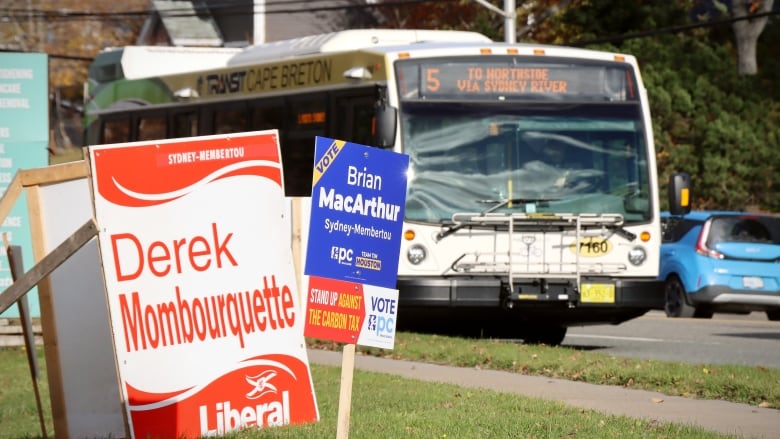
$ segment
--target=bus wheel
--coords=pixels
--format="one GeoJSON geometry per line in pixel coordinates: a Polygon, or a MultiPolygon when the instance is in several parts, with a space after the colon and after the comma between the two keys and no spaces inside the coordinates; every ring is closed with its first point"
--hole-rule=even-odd
{"type": "Polygon", "coordinates": [[[690,305],[686,301],[686,293],[682,284],[679,278],[675,276],[671,276],[665,283],[665,312],[668,317],[683,317],[688,318],[693,317],[696,308],[690,305]]]}
{"type": "Polygon", "coordinates": [[[557,346],[561,344],[565,337],[567,331],[567,327],[551,326],[538,326],[533,328],[529,328],[526,332],[523,340],[525,344],[544,344],[550,346],[557,346]]]}

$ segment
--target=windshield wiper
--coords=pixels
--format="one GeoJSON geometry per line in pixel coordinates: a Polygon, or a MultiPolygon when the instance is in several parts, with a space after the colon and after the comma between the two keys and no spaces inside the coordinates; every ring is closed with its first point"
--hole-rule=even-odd
{"type": "Polygon", "coordinates": [[[631,242],[635,240],[637,237],[637,235],[627,230],[621,225],[620,225],[608,227],[610,229],[615,233],[620,236],[631,242]]]}
{"type": "MultiPolygon", "coordinates": [[[[483,216],[489,213],[491,213],[511,203],[520,203],[524,204],[533,203],[538,203],[554,201],[560,201],[556,198],[513,198],[509,199],[499,200],[487,199],[477,200],[478,203],[486,204],[489,203],[494,205],[480,212],[478,216],[483,216]]],[[[440,231],[436,236],[436,240],[439,241],[448,236],[454,233],[467,225],[464,221],[449,227],[445,230],[440,231]]]]}

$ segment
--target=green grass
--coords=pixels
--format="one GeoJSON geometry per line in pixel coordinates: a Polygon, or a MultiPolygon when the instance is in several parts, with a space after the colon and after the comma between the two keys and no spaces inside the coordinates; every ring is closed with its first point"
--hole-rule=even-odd
{"type": "MultiPolygon", "coordinates": [[[[596,412],[569,407],[556,402],[515,395],[405,379],[396,376],[355,370],[353,386],[349,437],[358,438],[551,438],[574,437],[597,438],[716,438],[728,437],[689,426],[670,424],[606,415],[596,412]]],[[[569,348],[526,345],[497,340],[460,338],[398,332],[393,351],[357,346],[358,355],[370,355],[460,366],[513,371],[517,373],[652,390],[672,395],[725,400],[780,408],[780,370],[760,367],[700,365],[688,365],[670,362],[621,358],[569,348]]],[[[40,437],[40,427],[25,352],[20,347],[0,350],[0,439],[40,437]]],[[[340,368],[311,365],[320,416],[319,423],[233,433],[229,438],[331,438],[336,437],[340,368]]],[[[49,437],[53,435],[45,371],[41,371],[41,389],[49,437]]],[[[313,348],[341,350],[344,345],[309,339],[308,344],[313,348]]],[[[39,350],[39,364],[45,368],[43,357],[39,350]]]]}
{"type": "MultiPolygon", "coordinates": [[[[573,437],[594,438],[717,438],[730,437],[707,432],[696,428],[607,415],[569,407],[557,402],[481,390],[466,389],[452,385],[420,382],[389,375],[356,371],[353,385],[349,438],[426,438],[437,439],[460,438],[559,438],[573,437]]],[[[339,368],[313,365],[312,368],[321,421],[315,424],[291,426],[263,431],[255,430],[231,434],[229,438],[336,438],[340,372],[339,368]]]]}
{"type": "MultiPolygon", "coordinates": [[[[41,432],[36,401],[25,348],[0,348],[0,438],[39,437],[41,432]]],[[[42,350],[38,349],[39,379],[39,390],[46,422],[46,429],[49,437],[53,437],[53,428],[45,370],[45,365],[42,350]]]]}
{"type": "MultiPolygon", "coordinates": [[[[516,372],[522,374],[540,376],[607,385],[615,385],[660,392],[668,395],[729,401],[780,409],[780,369],[756,366],[720,365],[702,364],[696,365],[665,361],[618,357],[566,347],[556,347],[529,345],[490,339],[471,339],[398,332],[393,351],[357,346],[358,353],[393,358],[466,367],[475,367],[516,372]]],[[[335,343],[309,339],[310,346],[325,349],[341,349],[335,343]]]]}

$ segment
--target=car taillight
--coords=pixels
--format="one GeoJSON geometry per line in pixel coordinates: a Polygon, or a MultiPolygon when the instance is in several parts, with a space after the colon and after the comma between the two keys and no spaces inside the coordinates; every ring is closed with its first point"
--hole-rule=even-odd
{"type": "Polygon", "coordinates": [[[697,253],[703,256],[710,257],[718,259],[723,259],[724,255],[718,251],[708,248],[706,244],[707,237],[709,233],[711,222],[711,220],[707,220],[703,225],[698,237],[695,249],[697,253]]]}

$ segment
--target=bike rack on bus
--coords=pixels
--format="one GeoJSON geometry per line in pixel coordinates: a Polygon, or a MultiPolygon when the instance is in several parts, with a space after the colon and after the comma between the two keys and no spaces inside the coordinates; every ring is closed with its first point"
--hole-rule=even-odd
{"type": "MultiPolygon", "coordinates": [[[[568,278],[575,281],[576,291],[579,292],[583,265],[580,259],[580,251],[575,251],[575,260],[572,270],[563,270],[565,265],[562,260],[563,251],[568,246],[562,245],[563,237],[574,233],[576,243],[587,237],[608,237],[622,229],[624,220],[622,215],[616,214],[540,214],[518,213],[455,213],[452,218],[455,227],[460,228],[471,226],[499,228],[506,227],[508,231],[508,247],[506,252],[497,252],[497,238],[494,239],[494,252],[465,252],[451,264],[451,271],[462,273],[468,272],[473,273],[481,272],[487,274],[507,272],[509,291],[514,291],[514,279],[538,277],[539,273],[552,274],[560,278],[568,278]],[[516,263],[516,258],[523,256],[516,253],[513,248],[515,233],[528,232],[519,239],[530,246],[536,239],[529,233],[542,234],[545,244],[541,247],[546,251],[546,235],[553,230],[562,241],[558,245],[561,253],[558,264],[548,262],[546,256],[542,254],[542,262],[530,263],[530,250],[526,256],[526,272],[519,272],[518,268],[523,262],[516,263]],[[499,257],[504,254],[508,257],[506,262],[500,262],[499,257]],[[473,262],[462,262],[469,256],[473,257],[473,262]],[[554,271],[550,268],[557,265],[559,270],[554,271]],[[532,267],[538,265],[538,269],[531,271],[532,267]]],[[[600,262],[588,265],[587,272],[600,274],[624,271],[626,264],[600,262]]]]}

